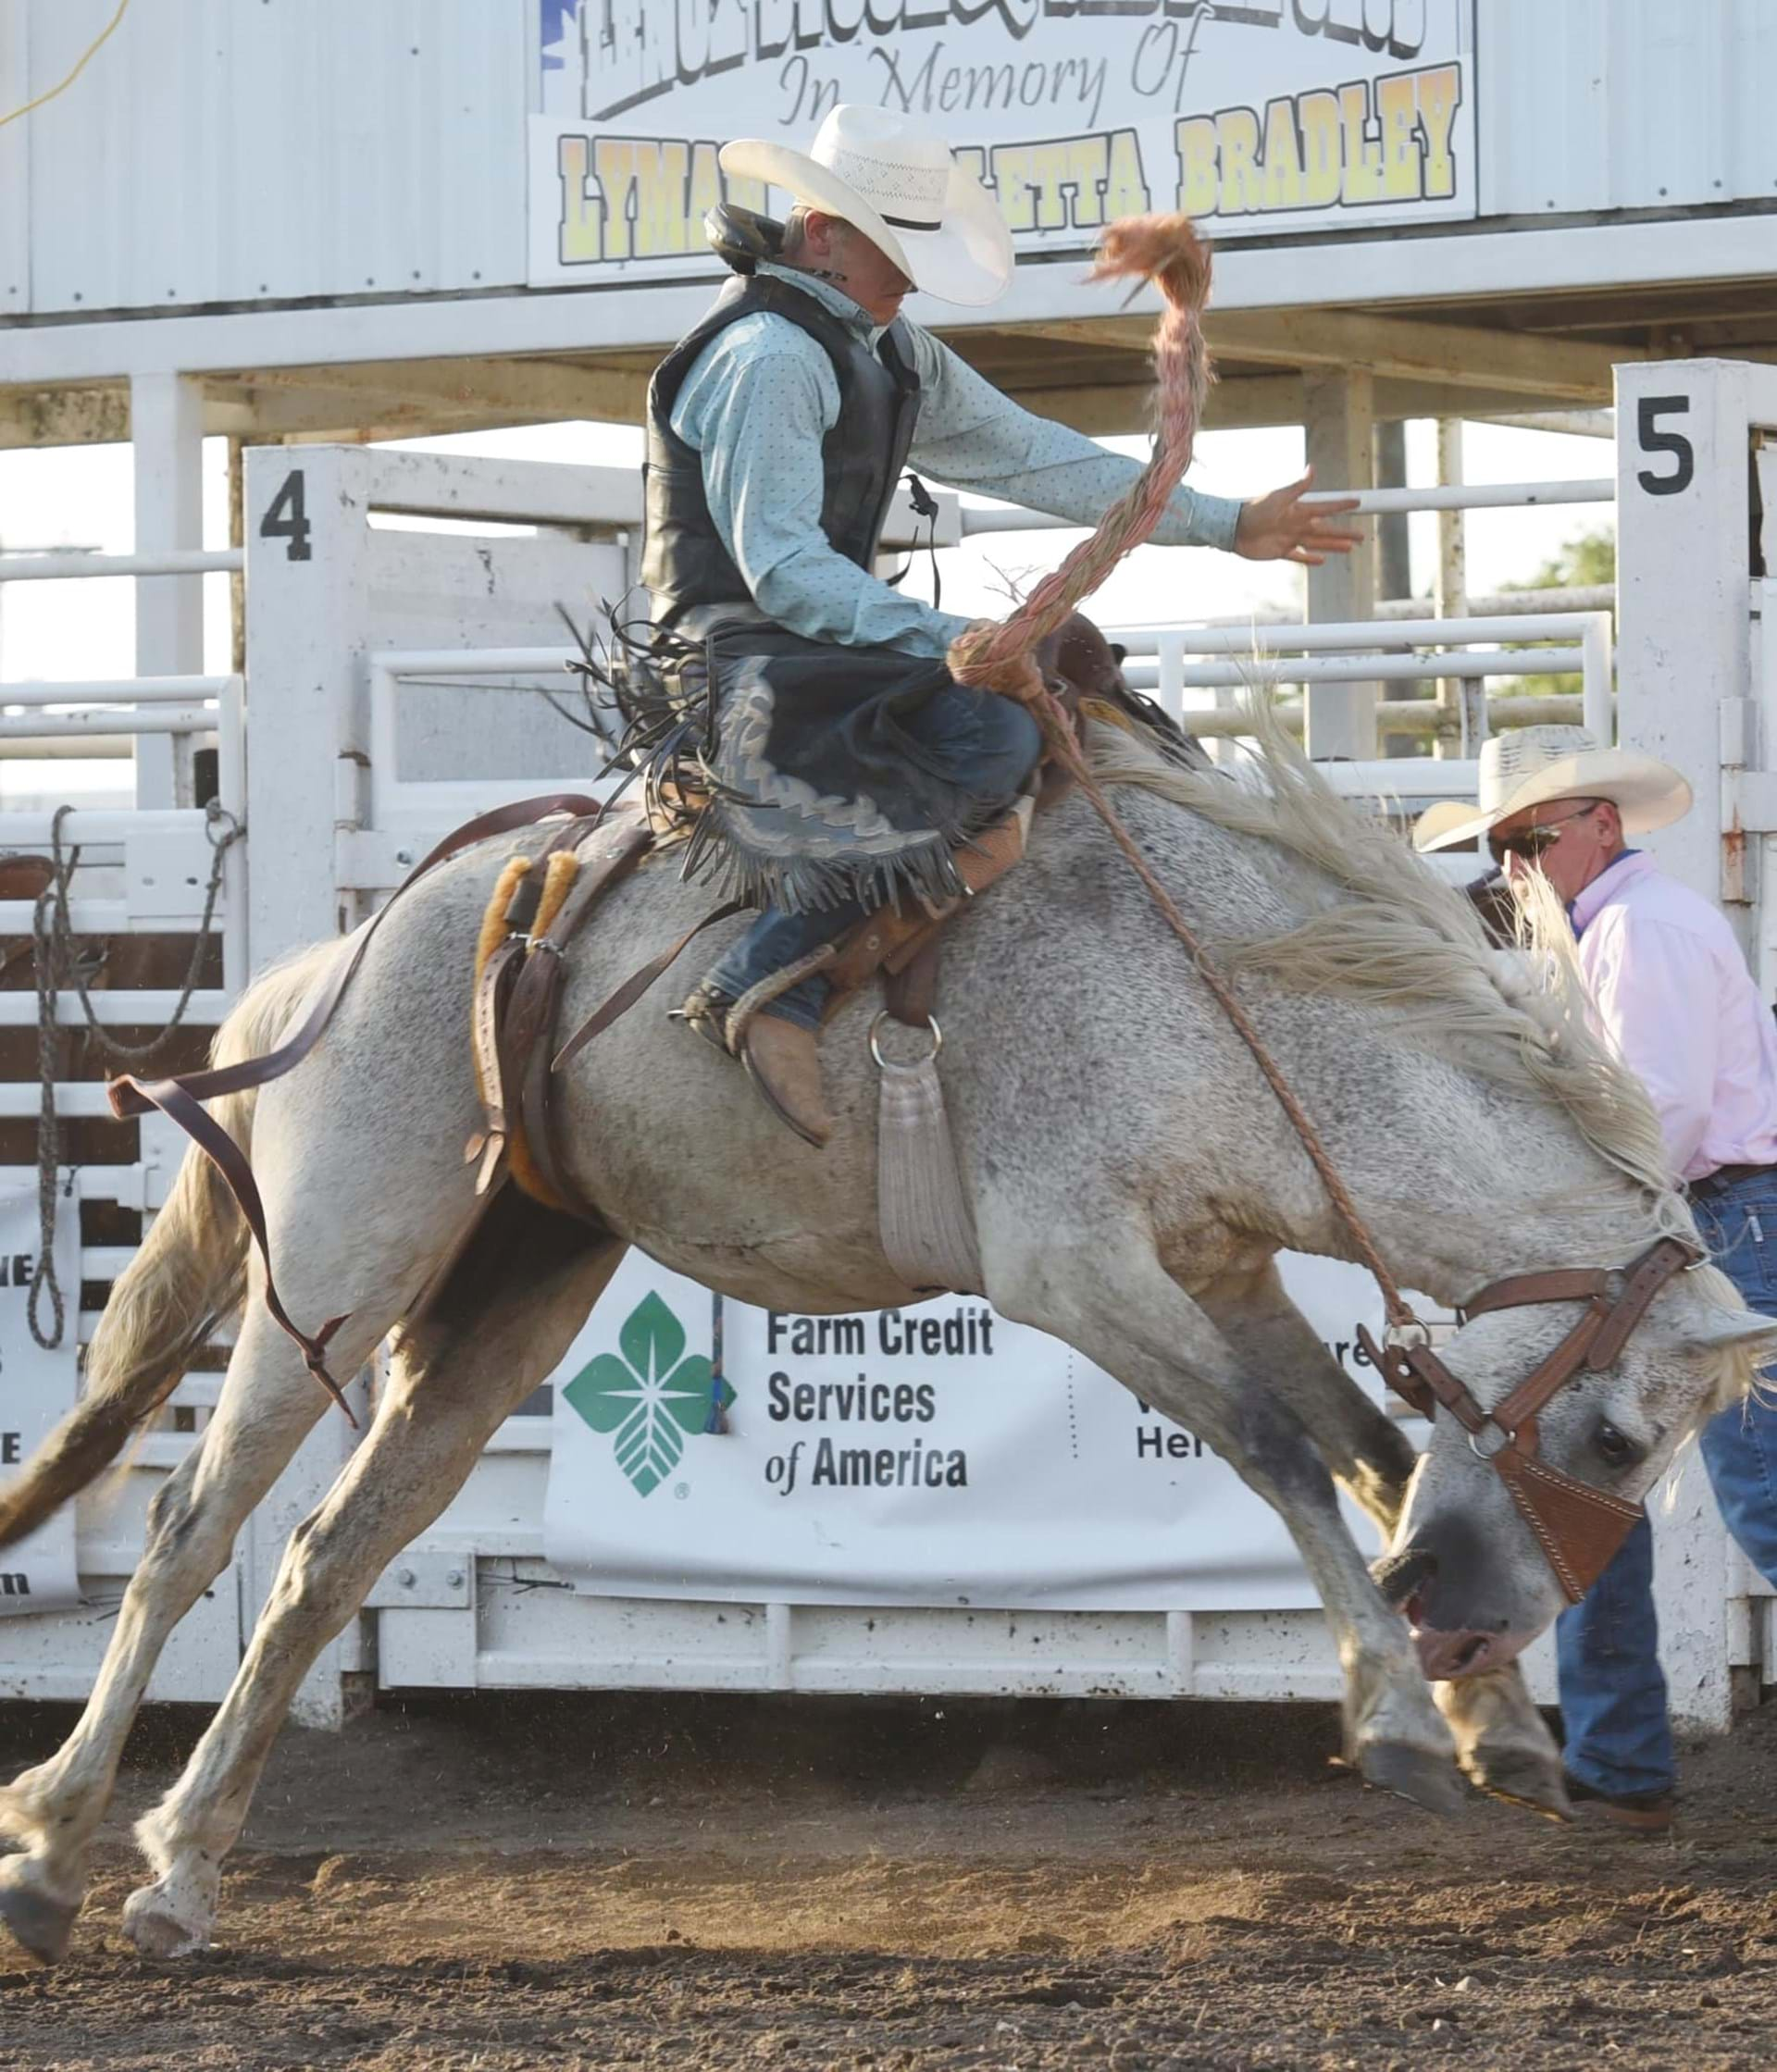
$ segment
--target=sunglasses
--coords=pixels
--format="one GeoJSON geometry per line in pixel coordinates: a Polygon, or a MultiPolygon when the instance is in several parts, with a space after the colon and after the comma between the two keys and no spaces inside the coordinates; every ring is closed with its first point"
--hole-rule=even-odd
{"type": "Polygon", "coordinates": [[[1496,864],[1502,864],[1509,855],[1533,862],[1560,841],[1569,827],[1596,811],[1598,801],[1594,801],[1556,822],[1505,834],[1490,833],[1486,840],[1490,853],[1496,864]]]}

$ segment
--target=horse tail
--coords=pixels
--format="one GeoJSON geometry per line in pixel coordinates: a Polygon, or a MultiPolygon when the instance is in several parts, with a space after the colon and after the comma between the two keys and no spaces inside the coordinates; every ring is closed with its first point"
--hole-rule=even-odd
{"type": "MultiPolygon", "coordinates": [[[[249,1235],[230,1189],[212,1162],[193,1146],[185,1155],[167,1200],[110,1297],[85,1360],[85,1383],[80,1399],[0,1494],[0,1548],[11,1545],[37,1528],[115,1459],[130,1435],[169,1396],[196,1354],[243,1299],[249,1235]]],[[[329,944],[273,969],[253,986],[218,1030],[211,1053],[214,1064],[231,1064],[272,1047],[311,986],[317,969],[337,947],[329,944]]],[[[251,1090],[217,1098],[211,1112],[244,1149],[249,1149],[255,1094],[251,1090]]]]}

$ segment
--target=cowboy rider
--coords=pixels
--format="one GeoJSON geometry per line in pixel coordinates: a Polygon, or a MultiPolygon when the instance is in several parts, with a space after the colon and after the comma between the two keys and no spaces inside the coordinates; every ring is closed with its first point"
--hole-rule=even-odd
{"type": "MultiPolygon", "coordinates": [[[[951,850],[1005,810],[1038,760],[1039,730],[1022,706],[953,682],[941,659],[969,621],[907,597],[872,573],[882,522],[905,461],[947,485],[1010,499],[1082,526],[1093,525],[1136,477],[1138,464],[1016,405],[900,311],[913,288],[964,306],[992,303],[1011,282],[1013,250],[1000,205],[938,140],[895,114],[842,105],[830,111],[807,155],[771,142],[740,139],[722,148],[723,170],[789,192],[796,205],[781,230],[733,209],[715,212],[713,242],[741,275],[657,369],[650,388],[644,569],[655,633],[704,644],[715,726],[705,834],[727,876],[765,911],[726,950],[677,1012],[712,1043],[740,1059],[769,1107],[814,1146],[828,1136],[815,1037],[827,991],[817,954],[871,907],[904,893],[951,891],[951,850]],[[737,257],[721,236],[725,222],[764,242],[737,257]]],[[[1155,540],[1312,565],[1357,540],[1333,522],[1354,500],[1304,505],[1310,476],[1245,504],[1178,489],[1155,540]]]]}

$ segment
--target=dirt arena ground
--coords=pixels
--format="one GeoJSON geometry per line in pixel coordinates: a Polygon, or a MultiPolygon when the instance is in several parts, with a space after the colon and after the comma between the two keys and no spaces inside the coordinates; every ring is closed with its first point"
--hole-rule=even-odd
{"type": "MultiPolygon", "coordinates": [[[[143,1720],[71,1958],[55,1972],[0,1955],[0,2065],[12,2072],[230,2067],[505,2072],[514,2067],[1111,2068],[1411,2066],[1456,2055],[1468,2066],[1766,2067],[1777,2037],[1777,1706],[1689,1762],[1684,1824],[1673,1841],[1639,1843],[1482,1804],[1443,1824],[1327,1767],[1334,1722],[1321,1709],[491,1697],[387,1704],[342,1737],[286,1734],[228,1880],[218,1949],[180,1965],[142,1960],[120,1939],[118,1910],[136,1874],[122,1821],[165,1788],[201,1721],[169,1713],[143,1720]]],[[[63,1707],[0,1707],[0,1776],[54,1747],[71,1717],[63,1707]]]]}

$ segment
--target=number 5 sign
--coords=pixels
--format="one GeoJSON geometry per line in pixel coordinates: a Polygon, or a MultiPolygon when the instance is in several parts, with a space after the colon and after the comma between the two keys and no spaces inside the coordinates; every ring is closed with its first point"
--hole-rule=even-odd
{"type": "Polygon", "coordinates": [[[1777,422],[1777,370],[1761,365],[1702,358],[1621,366],[1616,369],[1618,444],[1618,739],[1680,768],[1691,784],[1695,804],[1680,821],[1646,839],[1662,867],[1724,908],[1752,949],[1773,921],[1755,922],[1749,902],[1760,895],[1759,834],[1770,812],[1740,779],[1777,762],[1777,710],[1758,713],[1765,691],[1753,668],[1752,449],[1758,428],[1777,422]]]}
{"type": "Polygon", "coordinates": [[[1636,424],[1638,445],[1642,453],[1671,455],[1674,464],[1670,472],[1659,473],[1645,468],[1638,471],[1636,480],[1649,495],[1667,496],[1678,494],[1690,486],[1695,477],[1695,450],[1692,440],[1679,430],[1661,428],[1662,418],[1688,416],[1691,407],[1690,398],[1685,395],[1640,396],[1637,403],[1636,424]]]}

